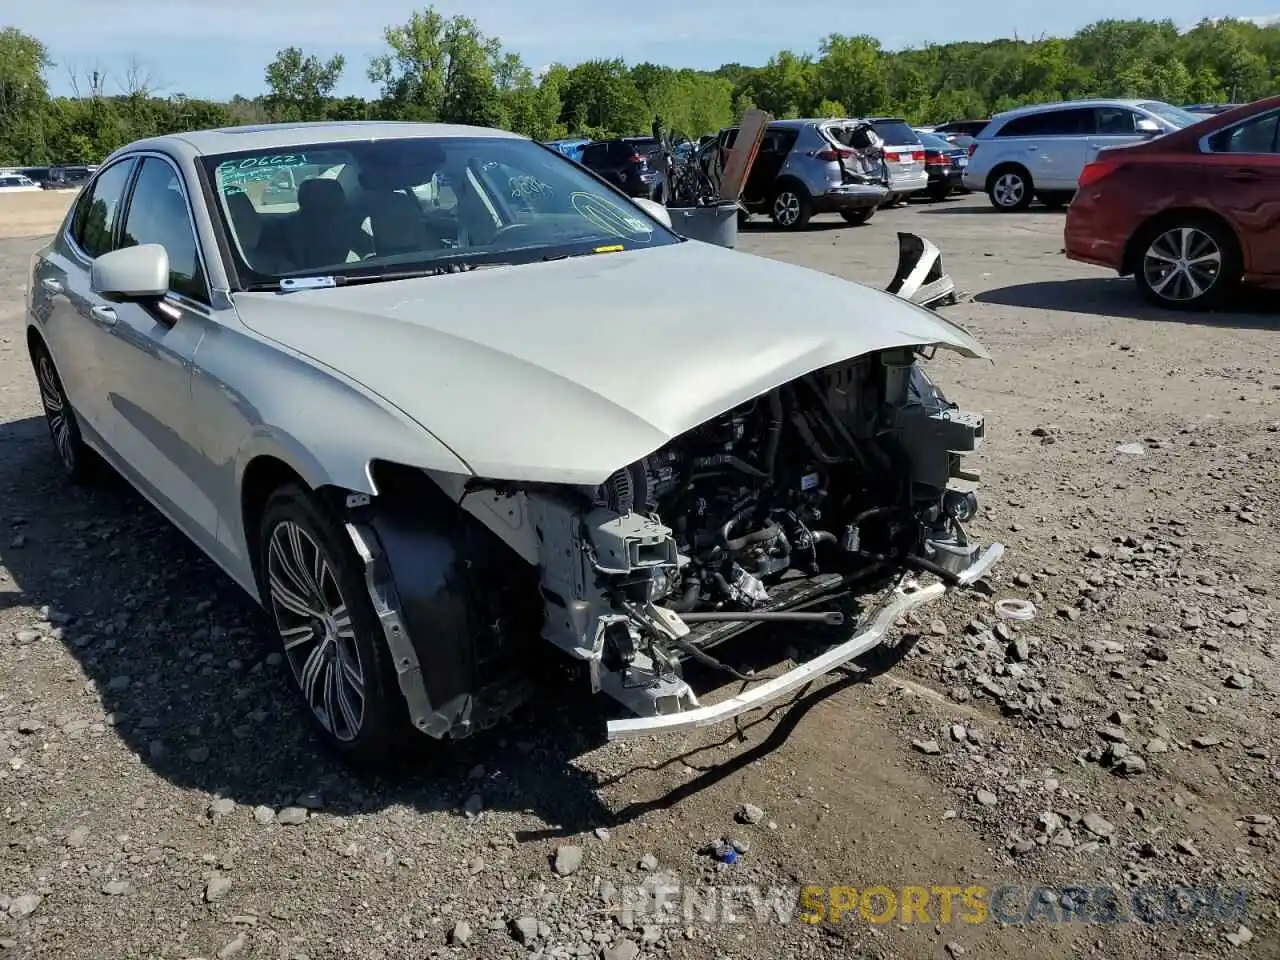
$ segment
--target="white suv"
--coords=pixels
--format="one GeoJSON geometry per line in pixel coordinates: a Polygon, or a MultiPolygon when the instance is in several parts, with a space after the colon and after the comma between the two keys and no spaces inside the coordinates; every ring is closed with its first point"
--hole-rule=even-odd
{"type": "Polygon", "coordinates": [[[1036,197],[1049,206],[1062,206],[1070,201],[1083,168],[1103,148],[1147,139],[1188,126],[1201,118],[1166,103],[1152,100],[1082,100],[1024,107],[994,115],[970,146],[970,161],[962,180],[966,188],[987,193],[993,206],[1000,211],[1024,210],[1036,197]]]}

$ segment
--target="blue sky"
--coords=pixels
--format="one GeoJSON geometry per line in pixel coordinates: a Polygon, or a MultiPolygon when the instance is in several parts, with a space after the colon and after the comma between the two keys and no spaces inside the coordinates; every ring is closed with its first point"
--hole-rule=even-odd
{"type": "MultiPolygon", "coordinates": [[[[953,0],[890,0],[880,3],[856,3],[851,0],[650,0],[637,6],[592,0],[440,0],[434,6],[444,14],[465,13],[534,66],[612,56],[707,69],[725,62],[761,63],[779,49],[810,50],[828,33],[869,33],[891,49],[960,40],[987,40],[1002,36],[1068,35],[1085,24],[1108,17],[1168,17],[1187,27],[1206,16],[1266,17],[1274,11],[1254,4],[1270,0],[1133,0],[1118,7],[1112,0],[1078,0],[1069,4],[1011,0],[966,3],[953,0]]],[[[380,51],[383,26],[403,22],[418,5],[400,0],[310,0],[303,3],[244,0],[65,0],[56,2],[13,3],[4,21],[42,39],[57,63],[48,76],[54,93],[70,93],[69,70],[85,75],[95,67],[108,75],[107,91],[119,90],[131,62],[139,64],[163,93],[215,98],[262,93],[264,67],[278,49],[292,44],[321,55],[345,53],[348,65],[339,93],[371,94],[365,71],[370,56],[380,51]]]]}

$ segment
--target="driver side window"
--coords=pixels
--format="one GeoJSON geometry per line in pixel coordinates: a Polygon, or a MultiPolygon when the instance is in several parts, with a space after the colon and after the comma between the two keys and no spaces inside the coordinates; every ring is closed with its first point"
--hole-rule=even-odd
{"type": "Polygon", "coordinates": [[[185,194],[178,173],[165,161],[155,157],[145,157],[143,161],[129,204],[121,240],[122,247],[151,243],[162,244],[168,256],[170,271],[169,287],[173,292],[205,303],[209,301],[207,288],[185,194]]]}

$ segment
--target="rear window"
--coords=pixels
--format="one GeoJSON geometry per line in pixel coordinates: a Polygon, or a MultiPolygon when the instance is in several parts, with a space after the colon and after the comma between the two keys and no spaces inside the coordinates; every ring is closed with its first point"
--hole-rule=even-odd
{"type": "Polygon", "coordinates": [[[919,136],[904,120],[873,120],[872,124],[875,130],[888,146],[896,146],[920,143],[919,136]]]}

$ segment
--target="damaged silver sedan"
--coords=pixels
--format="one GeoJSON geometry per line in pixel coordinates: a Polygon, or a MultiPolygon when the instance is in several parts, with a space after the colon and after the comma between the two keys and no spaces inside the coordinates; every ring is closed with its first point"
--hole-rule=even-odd
{"type": "Polygon", "coordinates": [[[405,124],[296,124],[191,133],[133,143],[105,160],[31,270],[28,342],[50,430],[64,470],[83,482],[106,462],[125,477],[267,611],[310,715],[328,743],[353,762],[382,762],[417,734],[456,738],[492,724],[532,694],[528,658],[560,653],[585,663],[592,688],[617,698],[633,715],[608,724],[610,737],[638,736],[717,722],[765,704],[880,644],[902,612],[982,575],[1002,550],[973,543],[962,526],[975,512],[974,475],[962,462],[984,439],[984,419],[948,403],[920,362],[938,348],[985,358],[983,348],[961,328],[921,305],[951,292],[934,248],[903,235],[903,263],[888,292],[676,236],[660,207],[631,200],[564,158],[527,139],[486,129],[405,124]],[[722,667],[711,650],[759,623],[829,631],[826,653],[709,706],[683,678],[690,660],[722,667]]]}

